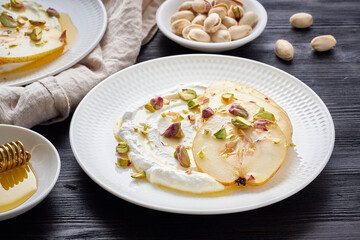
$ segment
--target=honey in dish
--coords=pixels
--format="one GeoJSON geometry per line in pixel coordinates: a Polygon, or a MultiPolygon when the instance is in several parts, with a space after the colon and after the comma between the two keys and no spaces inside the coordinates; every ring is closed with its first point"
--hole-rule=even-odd
{"type": "Polygon", "coordinates": [[[60,50],[39,59],[14,70],[3,73],[0,74],[0,76],[6,77],[6,74],[9,74],[22,72],[30,70],[41,67],[58,58],[69,50],[75,43],[78,37],[78,30],[73,24],[68,14],[64,13],[60,13],[59,21],[61,26],[62,31],[66,30],[66,43],[64,47],[60,50]]]}
{"type": "Polygon", "coordinates": [[[38,182],[37,177],[30,163],[6,171],[0,174],[0,213],[8,211],[15,208],[23,203],[31,197],[37,190],[38,186],[38,182]]]}

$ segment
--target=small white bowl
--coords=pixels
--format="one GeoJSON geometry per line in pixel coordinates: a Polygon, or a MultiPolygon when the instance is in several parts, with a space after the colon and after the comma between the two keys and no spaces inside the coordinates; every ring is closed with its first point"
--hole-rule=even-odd
{"type": "Polygon", "coordinates": [[[241,0],[243,3],[245,12],[252,11],[256,12],[259,16],[259,20],[257,24],[249,36],[245,37],[245,38],[229,42],[221,43],[207,43],[199,42],[188,40],[171,32],[171,26],[170,19],[172,15],[178,11],[178,7],[184,2],[189,0],[167,0],[161,5],[157,11],[156,18],[157,24],[162,33],[170,39],[184,47],[195,50],[206,52],[218,52],[230,50],[237,48],[244,45],[257,38],[263,31],[267,23],[267,14],[265,9],[258,1],[254,0],[241,0]]]}
{"type": "Polygon", "coordinates": [[[44,199],[50,192],[54,186],[58,178],[60,170],[60,157],[55,147],[43,136],[29,129],[11,125],[0,124],[0,144],[4,144],[13,141],[20,140],[24,145],[26,150],[31,153],[31,157],[30,162],[37,176],[38,182],[38,188],[34,195],[31,196],[26,202],[11,210],[0,213],[0,221],[15,217],[29,210],[34,207],[44,199]]]}

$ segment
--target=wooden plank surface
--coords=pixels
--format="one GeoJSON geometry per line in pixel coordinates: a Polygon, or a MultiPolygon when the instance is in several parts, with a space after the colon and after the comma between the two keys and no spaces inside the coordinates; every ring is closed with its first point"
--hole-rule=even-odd
{"type": "MultiPolygon", "coordinates": [[[[59,179],[53,190],[45,200],[29,212],[10,220],[0,222],[0,239],[19,239],[23,238],[36,239],[81,239],[85,238],[106,239],[360,239],[360,92],[360,2],[356,0],[335,1],[315,0],[294,1],[290,0],[261,0],[268,13],[269,20],[264,33],[253,42],[235,50],[221,53],[222,54],[247,58],[263,62],[281,69],[297,77],[314,90],[323,100],[331,112],[336,127],[336,143],[331,159],[321,174],[303,190],[287,199],[267,207],[247,212],[223,215],[205,216],[180,215],[154,211],[131,204],[112,195],[93,182],[79,167],[71,150],[68,133],[71,117],[64,122],[48,126],[37,126],[32,129],[47,137],[58,150],[62,160],[62,166],[59,179]],[[309,44],[312,38],[324,34],[333,34],[338,43],[334,50],[323,53],[317,53],[312,50],[309,44]],[[296,50],[293,62],[283,62],[274,55],[275,41],[282,38],[290,41],[296,50]],[[300,30],[292,28],[287,19],[295,12],[310,12],[314,17],[314,24],[310,29],[300,30]]],[[[149,44],[143,47],[138,58],[138,62],[178,54],[192,54],[197,52],[180,47],[168,39],[159,31],[149,44]]]]}

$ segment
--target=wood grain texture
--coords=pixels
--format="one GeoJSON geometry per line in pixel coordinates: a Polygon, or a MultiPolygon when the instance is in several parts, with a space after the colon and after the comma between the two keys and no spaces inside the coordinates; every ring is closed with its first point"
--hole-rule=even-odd
{"type": "MultiPolygon", "coordinates": [[[[32,210],[18,217],[0,223],[1,239],[82,239],[86,238],[103,239],[360,239],[360,102],[359,98],[360,92],[360,2],[356,0],[335,1],[315,0],[292,1],[288,0],[260,0],[268,12],[268,24],[263,34],[253,42],[235,50],[221,53],[222,54],[247,58],[266,63],[281,69],[297,77],[314,90],[323,100],[331,112],[336,127],[336,141],[334,150],[330,160],[322,173],[302,191],[287,199],[267,207],[247,212],[223,215],[205,216],[180,215],[160,212],[140,207],[119,199],[101,188],[84,173],[77,163],[71,150],[68,133],[71,117],[64,122],[48,126],[38,126],[32,129],[47,137],[57,148],[63,161],[59,179],[54,189],[46,199],[32,210]],[[310,42],[313,37],[324,34],[333,34],[337,40],[337,46],[329,52],[317,53],[311,49],[310,42]],[[278,59],[274,53],[275,41],[282,38],[288,40],[293,44],[295,51],[294,59],[289,63],[278,59]],[[310,12],[314,17],[314,25],[308,29],[299,30],[292,28],[288,22],[291,15],[297,12],[310,12]]],[[[181,47],[168,39],[159,31],[149,44],[143,47],[138,58],[138,62],[171,55],[198,53],[181,47]]]]}

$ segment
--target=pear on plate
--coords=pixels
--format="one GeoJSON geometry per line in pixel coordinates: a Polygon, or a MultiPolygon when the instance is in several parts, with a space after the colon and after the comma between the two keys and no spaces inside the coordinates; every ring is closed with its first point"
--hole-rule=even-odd
{"type": "Polygon", "coordinates": [[[229,106],[217,112],[203,124],[197,133],[194,139],[192,149],[195,162],[199,170],[211,176],[224,185],[229,185],[241,182],[251,185],[261,185],[270,179],[280,167],[285,159],[288,147],[286,137],[276,120],[272,122],[263,120],[256,121],[255,115],[261,110],[260,106],[255,103],[236,101],[234,103],[240,104],[248,113],[248,117],[240,118],[243,124],[239,125],[234,125],[234,120],[238,117],[228,112],[229,106]],[[219,129],[223,134],[219,136],[219,129]]]}

